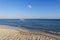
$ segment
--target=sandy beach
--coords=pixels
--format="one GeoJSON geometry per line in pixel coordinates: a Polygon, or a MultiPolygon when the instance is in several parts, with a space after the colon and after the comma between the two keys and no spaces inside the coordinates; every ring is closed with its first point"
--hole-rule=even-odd
{"type": "Polygon", "coordinates": [[[43,33],[39,33],[39,34],[34,32],[32,33],[33,32],[28,32],[28,30],[25,30],[20,28],[7,26],[5,25],[0,25],[0,40],[60,40],[60,36],[56,36],[51,34],[43,33]]]}

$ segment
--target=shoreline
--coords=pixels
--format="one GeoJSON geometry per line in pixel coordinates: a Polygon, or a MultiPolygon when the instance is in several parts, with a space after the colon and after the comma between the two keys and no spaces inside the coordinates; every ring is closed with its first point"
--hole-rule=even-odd
{"type": "Polygon", "coordinates": [[[29,34],[35,34],[33,35],[37,34],[35,35],[41,35],[51,37],[58,39],[60,39],[60,36],[58,36],[47,33],[41,31],[39,32],[34,31],[36,32],[34,32],[30,30],[24,28],[16,27],[5,25],[0,25],[0,30],[3,29],[8,29],[12,30],[10,29],[17,30],[23,32],[24,32],[28,35],[29,34]]]}
{"type": "Polygon", "coordinates": [[[41,31],[41,32],[45,32],[45,33],[53,34],[54,35],[60,36],[60,32],[57,32],[57,31],[52,31],[53,30],[43,29],[43,28],[33,28],[33,27],[25,27],[25,26],[21,26],[27,29],[28,31],[29,29],[32,30],[33,32],[35,31],[35,32],[40,32],[41,31]],[[34,30],[34,31],[33,30],[34,30]]]}

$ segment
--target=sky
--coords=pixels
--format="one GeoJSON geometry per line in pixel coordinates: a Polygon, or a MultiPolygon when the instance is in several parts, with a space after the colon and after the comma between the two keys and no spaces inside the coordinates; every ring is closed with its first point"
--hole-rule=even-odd
{"type": "Polygon", "coordinates": [[[22,19],[20,18],[29,19],[60,19],[60,0],[0,0],[0,19],[22,19]]]}

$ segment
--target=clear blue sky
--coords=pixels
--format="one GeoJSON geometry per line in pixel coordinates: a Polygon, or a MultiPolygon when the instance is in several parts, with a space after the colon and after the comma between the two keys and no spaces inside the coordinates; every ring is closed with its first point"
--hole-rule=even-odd
{"type": "Polygon", "coordinates": [[[9,19],[18,19],[23,18],[30,19],[32,18],[37,19],[35,18],[40,19],[60,19],[60,0],[0,0],[0,18],[2,19],[6,19],[4,18],[9,19]]]}

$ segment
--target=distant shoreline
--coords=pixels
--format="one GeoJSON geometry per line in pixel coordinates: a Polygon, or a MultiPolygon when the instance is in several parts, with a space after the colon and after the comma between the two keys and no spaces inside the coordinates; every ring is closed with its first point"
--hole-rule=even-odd
{"type": "MultiPolygon", "coordinates": [[[[36,19],[31,19],[31,20],[36,20],[36,19]]],[[[44,20],[44,19],[40,19],[40,20],[44,20]]],[[[45,19],[45,20],[48,20],[48,19],[45,19]]],[[[55,19],[52,19],[52,20],[55,20],[55,19]]],[[[13,17],[12,19],[14,19],[13,17]]],[[[24,19],[26,19],[25,17],[24,19]]],[[[37,20],[39,20],[38,18],[37,20]]],[[[60,20],[59,18],[58,20],[60,20]]],[[[18,19],[21,20],[18,18],[18,19]]],[[[27,19],[30,20],[30,19],[27,19]]],[[[2,20],[4,19],[4,18],[2,20]]],[[[49,20],[51,20],[49,19],[49,20]]],[[[1,19],[1,18],[0,18],[1,19]]],[[[16,19],[16,18],[15,18],[16,19]]],[[[22,18],[21,19],[22,19],[22,18]]],[[[10,19],[9,19],[10,20],[10,19]]]]}

